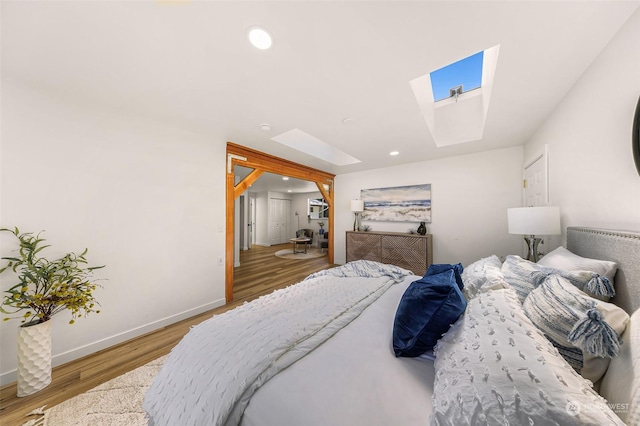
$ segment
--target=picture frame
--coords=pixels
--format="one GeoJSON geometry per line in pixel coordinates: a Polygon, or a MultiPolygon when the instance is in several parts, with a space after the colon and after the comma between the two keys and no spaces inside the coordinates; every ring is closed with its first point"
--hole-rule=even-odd
{"type": "Polygon", "coordinates": [[[419,184],[415,185],[382,188],[364,189],[361,190],[361,198],[364,203],[364,210],[361,215],[361,220],[372,221],[390,221],[413,222],[420,222],[431,223],[431,184],[419,184]]]}

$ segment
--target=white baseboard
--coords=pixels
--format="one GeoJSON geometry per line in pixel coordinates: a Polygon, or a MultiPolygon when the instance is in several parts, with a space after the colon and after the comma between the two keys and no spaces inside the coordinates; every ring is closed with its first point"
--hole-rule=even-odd
{"type": "MultiPolygon", "coordinates": [[[[97,341],[62,353],[53,355],[52,360],[52,366],[55,367],[118,344],[169,325],[213,309],[225,304],[225,299],[220,299],[194,308],[153,322],[97,341]]],[[[15,370],[0,374],[0,386],[2,386],[17,381],[17,370],[15,370]]]]}

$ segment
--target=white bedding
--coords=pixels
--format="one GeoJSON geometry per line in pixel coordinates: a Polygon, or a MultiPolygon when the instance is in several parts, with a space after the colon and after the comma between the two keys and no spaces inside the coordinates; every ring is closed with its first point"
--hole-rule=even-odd
{"type": "MultiPolygon", "coordinates": [[[[392,348],[394,321],[399,302],[408,286],[420,277],[409,275],[393,286],[384,278],[364,278],[376,288],[366,296],[352,301],[367,300],[364,304],[348,302],[349,296],[342,293],[343,286],[362,281],[361,276],[380,277],[380,268],[386,268],[395,281],[409,271],[373,262],[359,261],[321,273],[339,277],[317,276],[292,287],[300,290],[300,300],[292,306],[288,303],[259,304],[261,299],[214,318],[224,318],[222,329],[229,328],[222,340],[233,345],[214,345],[206,333],[189,333],[180,345],[186,347],[179,356],[172,356],[157,378],[165,389],[163,399],[155,399],[153,385],[143,407],[153,416],[155,408],[166,414],[156,425],[195,425],[240,424],[244,426],[389,425],[461,424],[477,424],[476,414],[482,417],[488,414],[476,410],[468,417],[463,411],[470,406],[461,402],[470,391],[457,388],[490,378],[491,391],[482,390],[483,383],[477,383],[479,407],[488,412],[496,405],[502,411],[506,395],[513,396],[515,412],[541,413],[538,417],[548,419],[544,405],[531,412],[523,402],[538,404],[543,401],[569,424],[579,424],[590,415],[607,417],[609,422],[617,420],[612,408],[623,418],[636,423],[640,410],[629,389],[636,389],[637,374],[629,374],[637,365],[637,349],[627,347],[635,339],[626,333],[621,358],[611,361],[614,371],[610,382],[603,381],[603,388],[612,388],[608,407],[591,390],[591,383],[578,375],[534,325],[515,311],[522,309],[514,295],[514,307],[498,307],[495,297],[511,288],[502,275],[499,258],[492,256],[469,266],[463,275],[469,298],[488,298],[480,313],[490,331],[482,331],[469,322],[470,343],[453,334],[449,335],[447,354],[438,353],[440,364],[427,359],[428,353],[418,358],[396,358],[392,348]],[[288,343],[273,343],[270,332],[247,347],[236,343],[245,341],[244,329],[259,329],[262,318],[280,317],[286,315],[272,325],[275,330],[293,330],[291,336],[298,336],[294,322],[305,330],[291,351],[288,343]],[[220,382],[217,377],[228,375],[226,369],[210,374],[213,368],[239,357],[234,368],[242,377],[220,382]],[[334,280],[333,287],[321,301],[316,294],[308,294],[316,280],[334,280]],[[477,358],[481,368],[472,370],[467,353],[483,346],[488,346],[477,358]],[[563,391],[562,385],[578,390],[591,399],[586,402],[563,391]],[[550,370],[532,371],[533,365],[518,367],[522,362],[539,362],[550,370]],[[174,375],[190,370],[178,388],[173,388],[174,375]],[[340,306],[358,305],[358,309],[342,316],[340,306]],[[445,406],[452,403],[463,412],[462,418],[445,406]],[[496,371],[487,371],[488,355],[495,362],[496,371]],[[528,352],[523,349],[537,334],[539,338],[528,352]],[[247,353],[267,355],[267,364],[259,356],[246,358],[247,353]],[[442,368],[451,354],[449,372],[442,368]],[[532,395],[527,385],[535,386],[539,393],[532,395]],[[191,400],[188,405],[173,403],[186,398],[191,400]],[[445,416],[432,416],[434,406],[445,416]],[[453,413],[456,421],[448,422],[446,413],[453,413]],[[210,403],[215,406],[215,416],[211,417],[210,403]],[[244,321],[244,315],[252,315],[251,322],[244,321]],[[244,325],[231,329],[236,320],[244,325]],[[557,402],[548,397],[552,394],[560,397],[557,402]],[[619,384],[622,376],[631,383],[619,384]],[[525,322],[532,328],[522,332],[525,322]],[[551,358],[558,364],[552,371],[551,358]],[[340,300],[337,306],[324,311],[340,300]]],[[[629,276],[629,281],[638,282],[636,277],[629,276]]]]}
{"type": "Polygon", "coordinates": [[[246,405],[255,391],[280,371],[300,359],[357,317],[365,308],[383,294],[398,278],[396,274],[399,268],[393,267],[393,280],[388,276],[377,277],[378,271],[373,271],[375,278],[321,276],[273,293],[221,315],[215,317],[193,328],[173,350],[146,395],[143,406],[149,417],[149,424],[156,425],[233,425],[238,424],[246,405]]]}
{"type": "Polygon", "coordinates": [[[394,316],[400,299],[410,283],[421,277],[409,276],[403,282],[393,286],[347,327],[341,330],[315,350],[273,378],[255,393],[245,411],[241,425],[246,426],[271,426],[302,425],[308,426],[399,425],[407,426],[428,424],[432,406],[431,399],[435,374],[432,361],[414,358],[395,358],[391,342],[394,316]]]}

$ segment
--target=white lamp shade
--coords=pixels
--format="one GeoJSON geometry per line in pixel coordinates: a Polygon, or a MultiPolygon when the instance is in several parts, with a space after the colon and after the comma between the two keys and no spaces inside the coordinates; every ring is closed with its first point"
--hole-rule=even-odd
{"type": "Polygon", "coordinates": [[[561,233],[559,208],[555,206],[547,206],[545,207],[534,207],[510,208],[507,210],[508,218],[508,231],[510,234],[533,235],[557,235],[561,233]]]}
{"type": "Polygon", "coordinates": [[[364,211],[364,202],[365,201],[356,199],[357,200],[350,200],[350,211],[353,212],[360,212],[364,211]]]}

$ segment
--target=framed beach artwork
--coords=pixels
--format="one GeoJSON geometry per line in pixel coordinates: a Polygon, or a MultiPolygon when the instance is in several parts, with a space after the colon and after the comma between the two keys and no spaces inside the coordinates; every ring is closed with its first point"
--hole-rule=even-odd
{"type": "Polygon", "coordinates": [[[361,215],[361,220],[378,221],[430,222],[431,222],[431,184],[416,185],[384,188],[366,189],[361,190],[361,198],[364,202],[364,210],[361,215]]]}

